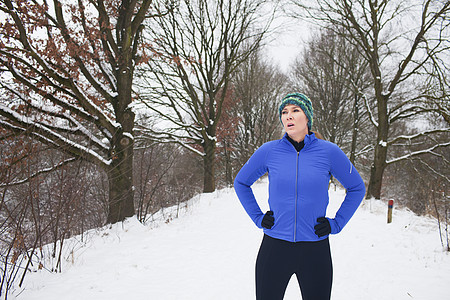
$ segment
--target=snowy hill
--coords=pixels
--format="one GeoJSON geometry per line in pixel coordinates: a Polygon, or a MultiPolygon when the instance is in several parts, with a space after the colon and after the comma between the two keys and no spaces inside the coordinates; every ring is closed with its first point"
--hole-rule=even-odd
{"type": "MultiPolygon", "coordinates": [[[[74,239],[67,242],[68,247],[77,247],[73,255],[66,255],[62,273],[58,274],[41,271],[26,275],[25,290],[16,298],[22,300],[120,299],[185,300],[254,299],[254,265],[262,234],[254,225],[243,210],[232,189],[224,189],[211,194],[202,194],[191,200],[181,216],[168,222],[160,221],[158,226],[143,226],[134,218],[104,229],[92,231],[86,245],[80,248],[74,239]]],[[[394,209],[393,223],[386,225],[386,214],[387,206],[379,201],[370,201],[363,204],[344,230],[340,234],[330,237],[334,267],[333,300],[450,299],[450,288],[448,277],[450,270],[450,253],[444,252],[441,246],[436,223],[433,219],[419,217],[408,211],[394,209]]],[[[267,183],[263,181],[254,185],[254,191],[263,209],[266,209],[267,183]]],[[[344,196],[344,191],[330,191],[330,209],[328,215],[333,216],[344,196]]],[[[288,287],[285,299],[302,299],[294,276],[288,287]]]]}

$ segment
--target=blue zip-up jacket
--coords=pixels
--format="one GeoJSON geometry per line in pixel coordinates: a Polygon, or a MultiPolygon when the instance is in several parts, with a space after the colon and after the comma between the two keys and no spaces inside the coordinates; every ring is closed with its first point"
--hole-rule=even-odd
{"type": "Polygon", "coordinates": [[[360,175],[340,148],[333,143],[319,139],[313,133],[305,136],[303,149],[298,152],[285,136],[281,139],[265,143],[259,148],[255,152],[238,173],[234,182],[234,187],[238,197],[244,208],[255,224],[260,228],[264,214],[258,204],[251,188],[252,184],[264,174],[268,172],[269,182],[269,205],[274,214],[274,226],[270,229],[264,228],[264,233],[274,238],[293,242],[304,241],[316,241],[327,238],[326,236],[319,238],[315,233],[314,227],[317,223],[317,218],[325,216],[329,201],[328,187],[331,174],[343,185],[347,192],[344,200],[334,218],[329,218],[332,234],[339,233],[347,223],[359,206],[365,194],[365,185],[360,175]]]}

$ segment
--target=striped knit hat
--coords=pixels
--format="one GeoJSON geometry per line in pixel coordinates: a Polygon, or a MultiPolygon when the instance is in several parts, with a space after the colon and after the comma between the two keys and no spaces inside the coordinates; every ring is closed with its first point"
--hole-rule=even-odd
{"type": "Polygon", "coordinates": [[[283,98],[281,103],[279,107],[279,112],[280,122],[283,108],[287,105],[289,104],[293,104],[299,106],[303,111],[307,117],[308,121],[307,126],[310,131],[313,123],[313,109],[311,101],[306,95],[299,93],[290,93],[283,98]]]}

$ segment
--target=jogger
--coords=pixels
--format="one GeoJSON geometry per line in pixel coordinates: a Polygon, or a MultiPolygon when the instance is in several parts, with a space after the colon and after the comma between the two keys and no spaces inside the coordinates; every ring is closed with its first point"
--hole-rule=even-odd
{"type": "Polygon", "coordinates": [[[283,98],[279,107],[280,120],[286,133],[281,139],[268,142],[257,149],[235,177],[234,186],[237,195],[243,207],[256,226],[263,229],[264,235],[256,263],[256,300],[282,300],[288,283],[294,273],[297,277],[303,300],[330,300],[333,273],[328,236],[332,234],[338,234],[345,226],[359,206],[365,194],[364,181],[346,155],[337,145],[322,139],[310,130],[313,123],[313,109],[311,100],[302,93],[292,93],[283,98]],[[331,176],[338,180],[346,190],[345,198],[334,217],[326,216],[329,200],[328,189],[331,176]],[[255,181],[267,172],[269,181],[269,193],[268,202],[270,210],[263,214],[251,187],[255,181]]]}
{"type": "Polygon", "coordinates": [[[273,238],[265,234],[257,257],[256,268],[256,300],[279,300],[283,299],[288,283],[292,275],[295,274],[299,283],[303,300],[326,300],[330,299],[332,280],[332,262],[328,238],[317,242],[290,242],[273,238]]]}

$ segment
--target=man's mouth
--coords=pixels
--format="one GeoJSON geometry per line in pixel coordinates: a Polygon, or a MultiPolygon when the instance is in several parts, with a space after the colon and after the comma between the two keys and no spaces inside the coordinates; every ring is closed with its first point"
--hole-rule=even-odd
{"type": "Polygon", "coordinates": [[[293,127],[295,125],[293,124],[289,124],[287,125],[288,129],[289,127],[293,127]]]}

